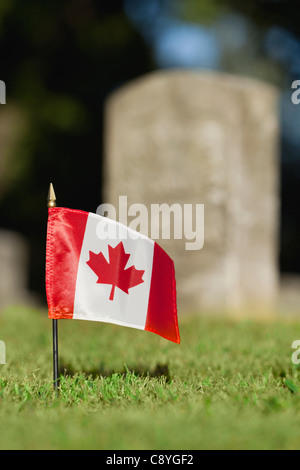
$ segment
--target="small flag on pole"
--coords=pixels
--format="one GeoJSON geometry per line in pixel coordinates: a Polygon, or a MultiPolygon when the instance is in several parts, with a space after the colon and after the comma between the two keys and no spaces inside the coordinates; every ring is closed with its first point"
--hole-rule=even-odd
{"type": "Polygon", "coordinates": [[[49,208],[46,255],[46,288],[50,319],[75,319],[105,322],[136,328],[152,332],[176,343],[180,343],[177,314],[175,273],[173,261],[156,243],[145,236],[113,220],[84,211],[53,207],[49,208]]]}

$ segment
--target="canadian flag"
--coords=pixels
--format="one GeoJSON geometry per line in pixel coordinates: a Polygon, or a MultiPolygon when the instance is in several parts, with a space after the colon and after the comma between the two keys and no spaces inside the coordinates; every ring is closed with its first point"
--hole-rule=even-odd
{"type": "Polygon", "coordinates": [[[173,261],[156,243],[145,236],[113,220],[88,212],[55,207],[49,209],[46,252],[46,291],[50,319],[76,319],[106,322],[150,331],[176,343],[180,343],[177,314],[175,273],[173,261]]]}

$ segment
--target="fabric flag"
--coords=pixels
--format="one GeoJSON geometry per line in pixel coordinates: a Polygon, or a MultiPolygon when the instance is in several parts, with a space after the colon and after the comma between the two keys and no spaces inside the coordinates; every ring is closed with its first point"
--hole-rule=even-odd
{"type": "Polygon", "coordinates": [[[177,316],[176,287],[174,264],[170,257],[154,241],[122,224],[101,216],[83,211],[64,208],[49,208],[48,220],[46,258],[46,291],[50,319],[76,319],[106,322],[150,331],[179,344],[180,339],[177,316]]]}

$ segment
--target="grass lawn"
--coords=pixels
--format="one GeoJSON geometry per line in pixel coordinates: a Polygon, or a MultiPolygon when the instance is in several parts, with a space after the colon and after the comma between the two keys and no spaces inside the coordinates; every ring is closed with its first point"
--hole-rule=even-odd
{"type": "Polygon", "coordinates": [[[46,311],[38,311],[22,307],[8,308],[0,314],[0,339],[6,343],[6,365],[0,365],[0,449],[156,449],[180,449],[184,450],[209,449],[300,449],[300,376],[296,366],[291,364],[292,342],[300,337],[300,322],[282,320],[271,323],[251,321],[236,322],[232,320],[200,316],[180,318],[181,345],[174,344],[151,333],[107,324],[67,320],[59,322],[59,349],[60,365],[65,374],[61,379],[61,390],[59,398],[55,398],[52,386],[52,327],[46,311]]]}

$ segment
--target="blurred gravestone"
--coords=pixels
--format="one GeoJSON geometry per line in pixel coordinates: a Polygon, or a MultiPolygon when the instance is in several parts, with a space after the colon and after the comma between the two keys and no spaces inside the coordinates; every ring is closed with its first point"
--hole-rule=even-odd
{"type": "Polygon", "coordinates": [[[278,277],[277,254],[279,190],[278,185],[278,144],[277,91],[269,85],[247,78],[214,73],[202,73],[186,71],[171,71],[154,73],[137,80],[116,91],[108,100],[106,110],[104,201],[118,207],[119,195],[127,195],[129,204],[144,203],[150,212],[150,204],[205,204],[205,243],[203,249],[198,251],[186,251],[185,246],[186,240],[158,240],[159,244],[168,252],[175,262],[179,305],[180,311],[214,310],[219,311],[228,310],[246,315],[250,312],[270,312],[276,298],[278,277]]]}
{"type": "Polygon", "coordinates": [[[29,302],[31,299],[26,289],[27,287],[27,276],[28,250],[27,245],[23,237],[19,234],[15,232],[4,230],[0,230],[0,308],[4,307],[10,304],[25,303],[29,302]]]}
{"type": "MultiPolygon", "coordinates": [[[[0,308],[10,304],[21,302],[31,302],[31,297],[27,291],[28,249],[25,239],[21,234],[14,232],[0,229],[0,308]]],[[[15,172],[17,172],[16,166],[13,157],[20,138],[24,131],[24,119],[20,110],[14,106],[6,105],[0,108],[0,198],[4,195],[6,190],[14,179],[15,172]]]]}

